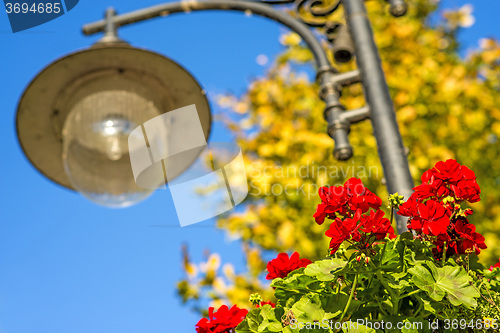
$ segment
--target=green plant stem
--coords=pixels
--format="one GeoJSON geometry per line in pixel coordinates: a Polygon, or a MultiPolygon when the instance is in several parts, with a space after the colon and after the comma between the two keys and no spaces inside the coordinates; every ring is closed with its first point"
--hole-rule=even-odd
{"type": "Polygon", "coordinates": [[[350,305],[356,289],[358,277],[358,274],[356,274],[352,285],[350,295],[348,301],[340,318],[339,322],[343,322],[342,321],[344,317],[347,312],[350,305]]]}
{"type": "Polygon", "coordinates": [[[494,301],[489,290],[487,288],[486,291],[487,291],[489,296],[492,303],[492,305],[494,305],[500,314],[500,309],[496,303],[494,301]]]}
{"type": "Polygon", "coordinates": [[[447,244],[446,240],[444,243],[443,250],[442,261],[441,266],[444,266],[446,259],[447,244]]]}
{"type": "Polygon", "coordinates": [[[399,295],[396,294],[391,287],[387,285],[387,284],[383,279],[383,277],[381,273],[376,269],[378,269],[372,262],[368,262],[375,271],[375,273],[381,284],[382,284],[389,294],[393,305],[393,314],[396,315],[398,314],[399,306],[399,295]]]}
{"type": "Polygon", "coordinates": [[[376,272],[376,274],[378,278],[384,287],[385,287],[389,294],[390,295],[393,306],[393,315],[397,315],[398,314],[399,306],[399,298],[387,284],[382,280],[383,278],[380,272],[376,272]]]}
{"type": "Polygon", "coordinates": [[[415,317],[417,317],[418,313],[419,314],[423,307],[423,303],[421,302],[419,302],[419,306],[417,310],[413,315],[415,317]]]}
{"type": "Polygon", "coordinates": [[[410,292],[407,294],[400,296],[401,300],[402,299],[406,297],[408,297],[417,293],[421,292],[423,290],[418,289],[416,290],[415,290],[411,292],[410,292]]]}
{"type": "Polygon", "coordinates": [[[380,267],[382,264],[384,255],[385,255],[387,245],[387,241],[385,241],[384,246],[381,253],[380,260],[378,267],[380,267]]]}
{"type": "Polygon", "coordinates": [[[393,224],[394,210],[394,206],[391,204],[390,210],[391,209],[390,218],[390,222],[391,226],[393,224]]]}
{"type": "Polygon", "coordinates": [[[378,298],[377,298],[374,296],[375,301],[379,307],[380,312],[384,315],[387,316],[388,316],[388,313],[382,308],[382,304],[383,303],[379,302],[378,298]]]}
{"type": "MultiPolygon", "coordinates": [[[[380,260],[377,266],[379,267],[382,266],[383,256],[385,255],[387,244],[387,240],[384,244],[382,251],[381,250],[380,260]]],[[[374,275],[372,274],[369,280],[366,288],[369,288],[371,285],[373,278],[374,275]]]]}

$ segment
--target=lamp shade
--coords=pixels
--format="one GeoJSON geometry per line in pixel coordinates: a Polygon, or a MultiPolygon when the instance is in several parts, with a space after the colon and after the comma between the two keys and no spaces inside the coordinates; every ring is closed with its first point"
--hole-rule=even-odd
{"type": "MultiPolygon", "coordinates": [[[[16,121],[19,142],[27,158],[46,177],[67,188],[79,191],[93,201],[108,206],[125,206],[141,200],[149,195],[151,190],[141,189],[134,181],[127,144],[127,137],[134,128],[159,115],[189,105],[195,104],[204,136],[208,139],[211,126],[211,117],[209,104],[204,91],[192,75],[174,61],[156,53],[119,43],[98,45],[60,58],[41,71],[29,84],[19,102],[16,121]]],[[[196,157],[182,162],[186,164],[177,168],[181,172],[189,167],[196,157]]]]}

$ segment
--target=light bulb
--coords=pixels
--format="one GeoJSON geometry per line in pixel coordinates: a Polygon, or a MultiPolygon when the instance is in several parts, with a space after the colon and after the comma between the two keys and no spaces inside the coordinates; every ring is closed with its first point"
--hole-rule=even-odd
{"type": "Polygon", "coordinates": [[[94,124],[95,130],[99,132],[100,131],[105,138],[106,136],[106,141],[105,145],[106,149],[106,153],[109,159],[116,161],[122,158],[124,152],[123,145],[128,143],[123,141],[124,134],[127,138],[132,128],[130,122],[124,116],[119,114],[113,115],[108,115],[104,117],[102,121],[94,124]]]}
{"type": "Polygon", "coordinates": [[[136,203],[148,197],[155,190],[141,188],[135,183],[132,170],[128,145],[128,136],[132,130],[146,121],[160,114],[155,105],[140,95],[126,90],[108,90],[91,93],[73,105],[64,124],[63,133],[63,161],[65,169],[72,186],[87,198],[98,204],[110,207],[125,207],[136,203]]]}

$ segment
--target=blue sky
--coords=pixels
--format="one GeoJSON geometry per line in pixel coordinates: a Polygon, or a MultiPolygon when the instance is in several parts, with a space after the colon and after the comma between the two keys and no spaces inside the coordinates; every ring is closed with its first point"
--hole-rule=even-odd
{"type": "MultiPolygon", "coordinates": [[[[132,1],[128,0],[114,1],[81,0],[75,9],[55,20],[24,32],[12,34],[5,12],[0,14],[0,41],[3,46],[0,69],[2,102],[0,128],[0,170],[3,177],[0,217],[0,333],[101,333],[118,332],[122,333],[193,332],[198,316],[182,306],[175,294],[175,284],[181,276],[180,245],[186,242],[196,262],[201,260],[205,248],[221,253],[223,262],[231,262],[241,269],[243,263],[239,244],[228,240],[210,221],[191,227],[179,228],[169,191],[159,191],[142,203],[127,209],[118,210],[102,208],[44,178],[28,162],[21,151],[15,135],[15,115],[18,99],[34,75],[52,61],[70,52],[90,46],[99,36],[85,37],[79,31],[83,24],[100,19],[105,8],[113,4],[120,13],[159,3],[155,0],[132,1]],[[154,227],[167,224],[172,227],[154,227]]],[[[173,16],[122,28],[119,35],[133,45],[147,48],[168,56],[188,69],[212,95],[225,92],[242,93],[253,77],[261,75],[266,69],[256,63],[256,56],[266,54],[270,59],[282,49],[277,37],[285,30],[276,23],[257,17],[245,17],[242,13],[212,12],[173,16]]],[[[464,49],[476,46],[478,38],[500,34],[495,27],[500,4],[497,0],[482,0],[474,3],[476,23],[461,33],[464,49]]],[[[214,123],[211,141],[229,140],[230,136],[219,124],[214,123]]],[[[442,0],[443,7],[458,7],[468,1],[442,0]]]]}

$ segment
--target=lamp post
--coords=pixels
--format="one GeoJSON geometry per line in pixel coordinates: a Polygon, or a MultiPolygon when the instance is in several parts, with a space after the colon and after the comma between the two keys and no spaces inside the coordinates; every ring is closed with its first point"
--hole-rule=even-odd
{"type": "MultiPolygon", "coordinates": [[[[49,178],[66,187],[77,190],[96,202],[110,206],[124,206],[142,200],[151,192],[137,187],[131,174],[125,137],[130,130],[155,116],[189,104],[196,104],[205,137],[209,136],[211,117],[205,94],[194,78],[179,65],[167,58],[151,52],[133,48],[118,38],[117,31],[119,27],[154,18],[195,11],[224,10],[248,12],[279,22],[300,35],[314,56],[321,98],[325,103],[324,117],[328,124],[328,133],[335,141],[334,156],[339,160],[347,160],[354,154],[348,138],[351,124],[371,118],[389,193],[398,192],[408,197],[413,184],[397,123],[364,5],[363,0],[339,0],[327,5],[318,0],[269,0],[259,1],[237,0],[194,0],[162,4],[119,15],[109,8],[103,20],[85,25],[82,31],[87,35],[103,32],[104,36],[92,48],[71,54],[51,64],[38,75],[27,88],[19,104],[17,118],[18,137],[25,154],[38,169],[49,178]],[[309,27],[324,27],[332,46],[336,62],[348,62],[355,54],[359,69],[341,74],[332,66],[322,45],[309,27]],[[362,81],[368,106],[359,109],[346,111],[339,101],[342,87],[362,81]],[[337,10],[343,4],[347,26],[327,20],[327,16],[337,10]],[[295,17],[272,7],[294,2],[296,13],[295,17]],[[34,122],[41,124],[36,131],[32,128],[34,122]]],[[[395,16],[403,15],[407,11],[403,0],[389,0],[391,13],[395,16]]],[[[400,218],[397,227],[400,232],[406,231],[406,221],[400,218]]],[[[187,161],[184,170],[193,161],[187,161]]]]}

